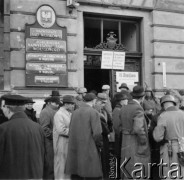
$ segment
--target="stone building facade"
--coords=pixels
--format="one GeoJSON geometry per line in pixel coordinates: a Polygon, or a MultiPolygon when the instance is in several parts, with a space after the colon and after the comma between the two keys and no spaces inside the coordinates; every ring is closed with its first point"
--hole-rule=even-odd
{"type": "MultiPolygon", "coordinates": [[[[67,0],[3,0],[1,5],[0,32],[0,87],[3,92],[14,90],[24,95],[36,98],[41,98],[50,94],[51,90],[59,90],[61,94],[75,94],[75,88],[85,86],[89,90],[96,89],[98,92],[103,84],[111,84],[113,94],[118,90],[118,72],[127,72],[127,76],[132,76],[136,71],[138,78],[134,83],[151,86],[158,95],[163,92],[165,88],[184,89],[184,85],[182,82],[184,79],[184,27],[184,4],[183,0],[78,0],[69,5],[67,0]],[[65,72],[67,77],[64,84],[62,84],[62,77],[57,85],[57,82],[50,82],[58,74],[54,71],[61,71],[54,66],[46,71],[38,71],[46,66],[36,64],[32,70],[28,69],[29,60],[25,58],[28,53],[27,49],[27,25],[33,25],[37,20],[37,15],[38,9],[42,6],[49,6],[54,10],[56,17],[56,24],[60,27],[66,28],[66,60],[65,58],[66,66],[65,72]],[[124,70],[118,69],[102,69],[100,65],[102,60],[102,51],[119,52],[125,52],[125,66],[124,70]],[[34,78],[30,84],[27,74],[36,74],[43,79],[44,76],[50,76],[41,83],[36,84],[35,75],[30,76],[34,78]]],[[[42,54],[52,54],[53,52],[44,52],[38,52],[42,54]]],[[[127,83],[131,77],[124,77],[127,83]]],[[[37,28],[48,29],[40,26],[37,28]]],[[[46,38],[46,42],[51,39],[46,38]]],[[[48,34],[47,30],[43,33],[48,34]]]]}

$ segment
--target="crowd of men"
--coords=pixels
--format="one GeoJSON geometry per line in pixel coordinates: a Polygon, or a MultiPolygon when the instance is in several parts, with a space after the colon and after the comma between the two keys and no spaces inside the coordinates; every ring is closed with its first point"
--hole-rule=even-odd
{"type": "Polygon", "coordinates": [[[167,90],[164,95],[159,99],[155,97],[151,88],[136,85],[131,92],[126,83],[122,83],[120,87],[120,92],[116,93],[112,99],[110,97],[110,85],[102,85],[102,91],[98,93],[95,90],[88,92],[86,88],[78,88],[78,96],[66,95],[61,97],[58,91],[52,91],[51,95],[45,99],[45,103],[38,119],[36,117],[36,113],[33,108],[34,100],[17,94],[6,94],[1,97],[0,128],[0,179],[92,179],[109,179],[110,175],[109,150],[113,147],[116,164],[114,179],[153,179],[157,180],[162,179],[183,179],[184,173],[184,115],[183,108],[184,102],[183,93],[176,90],[167,90]],[[158,168],[164,163],[162,169],[158,168]]]}

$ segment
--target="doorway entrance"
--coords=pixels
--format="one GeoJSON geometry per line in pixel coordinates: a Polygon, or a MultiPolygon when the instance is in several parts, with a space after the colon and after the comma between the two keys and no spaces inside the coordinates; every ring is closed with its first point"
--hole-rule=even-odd
{"type": "Polygon", "coordinates": [[[87,88],[88,92],[92,90],[94,90],[98,92],[98,93],[101,92],[102,85],[106,84],[110,85],[110,74],[109,70],[95,69],[84,69],[84,86],[87,88]]]}

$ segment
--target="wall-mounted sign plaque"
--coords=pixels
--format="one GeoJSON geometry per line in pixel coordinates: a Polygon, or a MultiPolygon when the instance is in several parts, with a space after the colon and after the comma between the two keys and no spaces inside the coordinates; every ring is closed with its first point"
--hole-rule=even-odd
{"type": "Polygon", "coordinates": [[[62,34],[62,30],[50,29],[34,28],[30,28],[30,36],[33,37],[43,37],[47,38],[45,37],[52,38],[57,38],[62,39],[63,35],[62,34]]]}
{"type": "Polygon", "coordinates": [[[58,40],[49,40],[37,39],[33,39],[27,38],[26,41],[26,51],[29,52],[42,52],[40,51],[47,52],[66,52],[66,41],[58,40]]]}
{"type": "Polygon", "coordinates": [[[36,14],[37,21],[31,25],[26,24],[25,40],[26,48],[25,46],[26,51],[25,55],[26,63],[26,86],[46,86],[67,87],[68,78],[67,63],[67,31],[66,27],[61,27],[57,25],[56,20],[56,15],[54,10],[51,6],[47,5],[42,5],[44,6],[39,7],[36,14]]]}
{"type": "Polygon", "coordinates": [[[26,56],[26,60],[29,61],[45,62],[50,62],[48,61],[53,62],[61,62],[66,63],[66,54],[47,54],[43,53],[45,54],[41,53],[27,53],[26,56]]]}
{"type": "Polygon", "coordinates": [[[26,72],[27,74],[32,73],[38,73],[49,74],[53,74],[66,73],[66,64],[59,64],[43,63],[27,63],[26,66],[26,72]]]}

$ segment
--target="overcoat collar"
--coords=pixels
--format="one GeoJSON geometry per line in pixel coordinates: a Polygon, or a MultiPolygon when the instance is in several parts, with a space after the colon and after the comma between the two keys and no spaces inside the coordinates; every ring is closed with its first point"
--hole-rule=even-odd
{"type": "Polygon", "coordinates": [[[11,120],[18,118],[28,118],[26,114],[22,111],[18,112],[17,112],[12,115],[10,119],[11,120]]]}
{"type": "Polygon", "coordinates": [[[167,107],[166,111],[175,111],[179,110],[178,107],[174,106],[172,106],[168,108],[167,107]]]}
{"type": "Polygon", "coordinates": [[[131,100],[127,103],[130,104],[134,104],[139,106],[143,109],[141,105],[141,104],[134,100],[131,100]]]}

